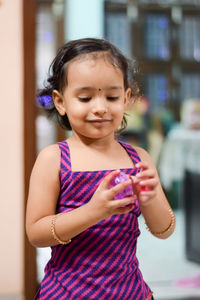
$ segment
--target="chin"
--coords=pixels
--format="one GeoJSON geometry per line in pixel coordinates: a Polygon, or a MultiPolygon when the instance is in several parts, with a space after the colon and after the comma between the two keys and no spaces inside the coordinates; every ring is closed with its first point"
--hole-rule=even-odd
{"type": "Polygon", "coordinates": [[[99,133],[89,133],[91,134],[84,133],[80,134],[86,138],[91,139],[95,139],[93,140],[98,139],[102,139],[112,135],[114,136],[113,131],[112,132],[102,133],[103,132],[99,133]]]}

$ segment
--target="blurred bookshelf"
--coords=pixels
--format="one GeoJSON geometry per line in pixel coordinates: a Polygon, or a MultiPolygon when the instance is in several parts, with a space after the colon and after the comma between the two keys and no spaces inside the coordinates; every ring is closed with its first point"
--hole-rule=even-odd
{"type": "MultiPolygon", "coordinates": [[[[137,61],[142,84],[141,88],[141,92],[144,96],[143,107],[146,101],[149,110],[135,108],[135,104],[131,112],[129,121],[131,125],[121,135],[122,139],[133,145],[138,145],[147,149],[158,168],[163,149],[163,142],[166,136],[174,124],[181,121],[181,117],[184,101],[193,98],[200,100],[200,0],[138,0],[116,1],[112,1],[105,1],[105,38],[111,41],[129,57],[137,61]]],[[[182,186],[180,181],[175,181],[170,189],[165,191],[170,202],[173,208],[177,208],[182,186]]]]}
{"type": "Polygon", "coordinates": [[[122,50],[121,51],[130,58],[134,58],[138,61],[143,83],[142,92],[149,102],[149,109],[150,113],[157,113],[161,110],[168,110],[175,121],[180,121],[180,109],[183,102],[186,98],[196,98],[200,99],[200,6],[200,0],[162,0],[158,1],[148,0],[139,0],[113,1],[105,1],[105,38],[109,40],[122,50]]]}

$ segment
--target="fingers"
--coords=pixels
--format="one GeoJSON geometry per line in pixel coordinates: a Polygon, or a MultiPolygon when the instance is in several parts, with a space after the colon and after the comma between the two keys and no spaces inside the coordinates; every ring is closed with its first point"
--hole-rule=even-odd
{"type": "Polygon", "coordinates": [[[100,185],[102,189],[108,190],[109,196],[110,199],[114,199],[115,195],[122,191],[127,187],[133,184],[130,178],[127,180],[114,186],[115,187],[110,188],[111,181],[118,175],[119,175],[120,171],[121,170],[117,170],[110,173],[106,176],[100,185]]]}
{"type": "Polygon", "coordinates": [[[155,190],[151,190],[153,191],[147,191],[143,192],[143,191],[141,192],[139,198],[140,204],[142,204],[144,206],[148,204],[156,197],[156,193],[155,190]]]}
{"type": "Polygon", "coordinates": [[[123,214],[130,212],[134,209],[135,205],[136,204],[130,204],[130,205],[123,207],[118,208],[117,210],[117,214],[120,214],[118,215],[123,214]]]}
{"type": "Polygon", "coordinates": [[[135,196],[131,196],[133,197],[128,197],[121,199],[112,201],[111,204],[114,210],[115,210],[115,214],[121,214],[132,210],[135,206],[135,200],[136,200],[135,196]]]}
{"type": "Polygon", "coordinates": [[[132,183],[132,182],[130,178],[128,180],[118,184],[110,189],[109,192],[109,196],[110,194],[111,199],[115,199],[114,198],[118,193],[122,191],[127,187],[133,184],[132,183]]]}
{"type": "Polygon", "coordinates": [[[135,182],[135,177],[129,176],[129,177],[131,181],[134,194],[137,195],[138,194],[138,190],[136,184],[134,184],[138,182],[135,182]]]}
{"type": "Polygon", "coordinates": [[[148,169],[148,165],[145,161],[141,161],[137,163],[136,166],[137,169],[141,169],[142,171],[148,169]]]}
{"type": "Polygon", "coordinates": [[[129,176],[129,179],[110,188],[111,183],[116,176],[120,174],[120,170],[116,170],[111,172],[105,176],[98,189],[101,195],[103,195],[102,200],[104,211],[106,208],[106,215],[123,214],[131,211],[135,206],[134,202],[137,198],[140,204],[144,205],[148,205],[155,197],[156,199],[157,187],[159,180],[155,170],[149,166],[146,162],[139,162],[136,166],[140,171],[134,176],[129,176]],[[133,191],[134,195],[132,196],[121,199],[118,200],[114,199],[117,194],[121,192],[125,189],[130,185],[133,187],[133,191]]]}
{"type": "Polygon", "coordinates": [[[147,203],[156,197],[157,191],[156,186],[157,188],[158,183],[158,179],[156,178],[150,178],[152,179],[148,179],[140,181],[138,185],[139,187],[139,197],[140,203],[141,201],[143,205],[147,204],[147,203]]]}
{"type": "Polygon", "coordinates": [[[102,182],[101,186],[101,190],[102,189],[106,190],[106,193],[108,201],[109,201],[107,205],[112,212],[112,214],[122,214],[126,213],[130,211],[134,208],[135,204],[134,203],[136,199],[135,193],[133,196],[126,197],[118,200],[114,199],[116,195],[122,191],[127,187],[131,185],[132,185],[132,181],[130,178],[127,180],[114,186],[115,187],[110,188],[111,181],[121,172],[117,170],[110,173],[106,176],[102,182]]]}
{"type": "Polygon", "coordinates": [[[118,174],[119,176],[120,170],[116,170],[114,171],[113,171],[106,176],[103,180],[100,185],[103,189],[109,189],[111,182],[118,174]]]}
{"type": "Polygon", "coordinates": [[[148,205],[152,200],[156,198],[157,192],[157,188],[159,181],[156,171],[154,168],[150,167],[148,163],[144,162],[140,162],[135,166],[141,171],[136,174],[134,178],[134,182],[137,188],[136,188],[138,192],[138,199],[141,205],[148,205]]]}
{"type": "Polygon", "coordinates": [[[144,170],[136,174],[136,178],[139,179],[141,179],[147,177],[152,178],[156,176],[156,172],[154,170],[150,169],[145,169],[147,170],[144,170]]]}
{"type": "MultiPolygon", "coordinates": [[[[141,162],[136,165],[141,168],[141,172],[139,172],[135,175],[134,182],[135,183],[139,183],[139,184],[141,187],[148,186],[149,189],[153,188],[158,185],[158,180],[156,172],[154,169],[150,169],[147,163],[145,162],[141,162]]],[[[144,188],[141,189],[144,190],[144,188]]]]}
{"type": "Polygon", "coordinates": [[[140,181],[139,180],[139,184],[140,186],[142,191],[154,189],[158,184],[158,179],[156,178],[149,178],[151,179],[147,179],[140,181]]]}

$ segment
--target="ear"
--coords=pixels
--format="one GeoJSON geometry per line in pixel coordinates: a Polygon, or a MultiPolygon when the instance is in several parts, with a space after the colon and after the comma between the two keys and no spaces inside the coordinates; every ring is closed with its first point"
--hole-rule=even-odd
{"type": "Polygon", "coordinates": [[[66,114],[64,104],[64,100],[62,95],[59,91],[55,90],[53,90],[52,95],[52,96],[54,103],[55,106],[60,115],[63,116],[66,114]]]}
{"type": "Polygon", "coordinates": [[[131,97],[131,89],[129,88],[125,91],[124,104],[127,106],[129,103],[129,101],[131,97]]]}

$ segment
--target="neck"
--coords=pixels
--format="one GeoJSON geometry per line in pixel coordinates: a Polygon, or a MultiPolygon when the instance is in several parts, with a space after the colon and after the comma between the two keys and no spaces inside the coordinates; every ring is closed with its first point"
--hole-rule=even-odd
{"type": "Polygon", "coordinates": [[[76,133],[73,133],[71,137],[67,140],[71,141],[71,143],[76,144],[83,144],[84,146],[88,146],[92,148],[99,149],[105,149],[110,148],[112,144],[116,142],[114,134],[112,135],[107,136],[102,138],[99,138],[95,139],[83,136],[76,133]]]}

